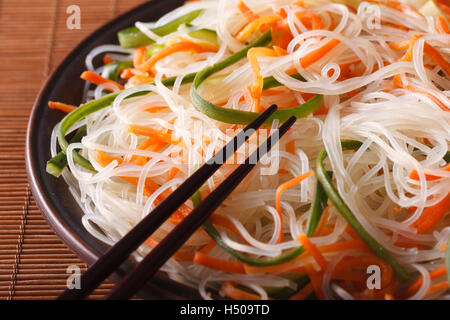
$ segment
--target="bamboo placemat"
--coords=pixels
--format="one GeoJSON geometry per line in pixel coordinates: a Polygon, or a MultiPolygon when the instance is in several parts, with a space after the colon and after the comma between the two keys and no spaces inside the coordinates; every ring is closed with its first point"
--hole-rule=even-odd
{"type": "MultiPolygon", "coordinates": [[[[84,38],[94,30],[121,13],[145,1],[142,0],[77,0],[0,0],[0,40],[2,44],[0,59],[3,70],[0,80],[0,300],[9,299],[53,299],[65,288],[68,275],[66,271],[69,265],[78,265],[83,271],[87,266],[59,240],[42,217],[31,194],[27,179],[24,160],[26,126],[33,102],[43,82],[64,57],[84,38]],[[81,29],[70,30],[66,27],[67,7],[75,3],[81,8],[81,29]]],[[[100,299],[112,285],[106,281],[91,297],[100,299]]]]}

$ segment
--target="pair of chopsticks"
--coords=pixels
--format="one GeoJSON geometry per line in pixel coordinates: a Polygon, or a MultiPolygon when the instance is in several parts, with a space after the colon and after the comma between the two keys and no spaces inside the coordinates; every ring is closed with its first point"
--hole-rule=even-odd
{"type": "MultiPolygon", "coordinates": [[[[184,203],[240,148],[250,137],[277,109],[277,105],[273,105],[240,132],[218,152],[193,174],[188,178],[174,191],[131,230],[92,265],[80,278],[81,289],[66,289],[57,299],[81,299],[87,296],[107,277],[117,268],[150,236],[184,203]]],[[[154,248],[138,263],[106,297],[106,299],[130,299],[189,238],[208,218],[232,192],[260,160],[278,141],[296,121],[296,117],[291,117],[283,124],[251,155],[225,180],[217,187],[154,248]]]]}

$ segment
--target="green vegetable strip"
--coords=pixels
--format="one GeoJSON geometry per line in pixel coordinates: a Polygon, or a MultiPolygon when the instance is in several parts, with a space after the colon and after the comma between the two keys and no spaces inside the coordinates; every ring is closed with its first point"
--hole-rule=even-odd
{"type": "MultiPolygon", "coordinates": [[[[67,158],[65,154],[61,151],[55,156],[47,162],[46,171],[56,177],[60,176],[63,170],[67,165],[67,158]]],[[[82,138],[86,135],[86,126],[81,126],[77,131],[70,141],[70,143],[73,143],[80,142],[82,138]]]]}
{"type": "MultiPolygon", "coordinates": [[[[120,45],[124,48],[134,48],[148,45],[154,43],[154,41],[141,32],[138,28],[132,27],[118,32],[118,37],[120,45]]],[[[177,31],[180,25],[189,23],[198,17],[203,11],[202,9],[191,12],[164,25],[150,30],[154,33],[159,36],[164,36],[177,31]]]]}
{"type": "MultiPolygon", "coordinates": [[[[275,266],[289,261],[297,257],[305,251],[302,245],[276,257],[260,259],[256,258],[251,258],[244,254],[236,251],[224,243],[219,233],[209,220],[202,225],[204,229],[219,246],[242,262],[243,262],[249,265],[260,267],[275,266]]],[[[327,196],[319,181],[317,184],[315,198],[313,204],[310,220],[308,222],[306,233],[308,236],[313,234],[321,217],[323,210],[327,202],[327,196]]],[[[200,203],[201,199],[198,191],[192,198],[194,205],[200,203]]]]}
{"type": "MultiPolygon", "coordinates": [[[[66,134],[71,127],[76,123],[82,120],[93,113],[111,105],[115,99],[122,91],[116,91],[100,98],[82,105],[72,112],[67,115],[62,121],[58,133],[58,141],[63,153],[66,153],[66,150],[69,144],[65,137],[66,134]]],[[[88,170],[95,171],[90,162],[78,153],[74,151],[73,156],[75,162],[88,170]]],[[[192,73],[184,76],[182,83],[188,83],[193,81],[196,74],[192,73]]],[[[167,86],[172,86],[177,78],[175,77],[163,79],[162,83],[167,86]]],[[[128,98],[143,95],[148,93],[148,91],[143,91],[129,96],[128,98]]],[[[148,84],[154,84],[153,82],[148,84]]]]}
{"type": "MultiPolygon", "coordinates": [[[[219,246],[242,262],[256,266],[271,266],[277,264],[265,264],[274,259],[252,259],[241,253],[236,251],[225,244],[222,240],[216,228],[212,225],[209,219],[202,227],[213,239],[219,246]]],[[[287,287],[282,288],[266,287],[264,288],[270,297],[278,299],[286,299],[300,290],[310,281],[308,276],[296,273],[282,275],[297,284],[297,291],[287,287]]],[[[191,198],[195,207],[202,201],[200,191],[196,191],[191,198]]],[[[297,255],[291,254],[288,256],[292,259],[304,252],[302,245],[299,248],[293,249],[297,255]]],[[[322,212],[318,212],[319,208],[313,209],[312,216],[317,216],[322,214],[322,212]]],[[[326,198],[326,194],[316,194],[316,198],[326,198]]],[[[281,259],[279,264],[290,260],[286,260],[281,259]]],[[[308,228],[308,233],[312,230],[308,228]]],[[[318,187],[318,192],[321,192],[318,187]]]]}
{"type": "Polygon", "coordinates": [[[327,156],[327,152],[324,148],[319,154],[316,163],[316,172],[317,178],[321,183],[327,195],[331,201],[352,228],[372,251],[375,255],[389,264],[400,281],[408,281],[411,279],[409,274],[406,271],[385,248],[374,239],[363,227],[359,222],[340,196],[331,181],[325,170],[323,162],[327,156]]]}
{"type": "Polygon", "coordinates": [[[106,65],[105,65],[102,73],[102,77],[115,81],[119,79],[120,72],[124,69],[133,67],[133,62],[129,61],[116,61],[118,62],[113,62],[106,65]]]}
{"type": "MultiPolygon", "coordinates": [[[[327,205],[328,197],[323,187],[318,180],[316,188],[316,195],[314,201],[312,205],[312,213],[308,221],[306,231],[306,235],[309,237],[313,236],[316,229],[324,211],[327,205]]],[[[332,172],[326,172],[331,179],[332,175],[332,172]]]]}
{"type": "MultiPolygon", "coordinates": [[[[267,46],[271,41],[273,36],[270,29],[260,39],[224,60],[197,73],[191,88],[191,101],[196,109],[211,118],[223,122],[233,124],[248,124],[258,117],[259,113],[231,109],[220,107],[202,98],[197,89],[208,77],[239,61],[247,56],[248,50],[254,47],[260,47],[267,46]]],[[[282,123],[292,116],[299,118],[306,117],[320,107],[323,96],[317,95],[306,103],[289,109],[278,110],[264,123],[269,126],[276,118],[282,123]]],[[[275,80],[268,80],[269,84],[275,80]]]]}
{"type": "MultiPolygon", "coordinates": [[[[93,101],[86,103],[67,115],[66,116],[61,123],[58,134],[58,138],[59,144],[64,154],[69,144],[65,138],[65,135],[70,128],[77,122],[82,120],[89,115],[111,105],[115,98],[123,91],[116,91],[93,101]]],[[[80,153],[74,151],[73,156],[76,163],[91,171],[95,171],[90,162],[79,154],[80,153]]],[[[246,56],[246,52],[240,51],[221,62],[225,65],[231,65],[246,56]]],[[[257,46],[261,46],[265,45],[271,41],[271,32],[269,31],[251,45],[248,47],[257,46]]],[[[182,82],[183,84],[192,82],[196,76],[195,72],[185,76],[182,82]]],[[[162,80],[162,83],[167,86],[171,86],[175,83],[176,77],[173,77],[162,80]]],[[[145,91],[128,96],[133,97],[146,94],[149,92],[145,91]]],[[[268,81],[273,86],[277,86],[270,78],[268,81]]]]}

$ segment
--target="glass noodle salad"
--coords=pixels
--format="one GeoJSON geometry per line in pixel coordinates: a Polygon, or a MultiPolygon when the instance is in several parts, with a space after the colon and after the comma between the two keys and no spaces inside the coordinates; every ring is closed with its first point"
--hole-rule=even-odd
{"type": "MultiPolygon", "coordinates": [[[[84,213],[82,224],[95,237],[111,246],[125,234],[239,131],[273,103],[279,108],[260,131],[269,133],[294,114],[299,120],[210,218],[162,268],[170,278],[198,289],[203,298],[262,299],[449,299],[450,162],[450,8],[446,0],[375,0],[303,1],[281,0],[207,0],[189,2],[152,23],[140,22],[118,33],[119,45],[105,45],[95,48],[86,58],[84,103],[77,107],[58,102],[49,102],[50,107],[68,113],[54,129],[51,141],[52,158],[47,162],[47,171],[56,177],[62,176],[84,213]]],[[[227,163],[162,225],[133,256],[138,261],[239,165],[239,159],[227,163]]],[[[244,159],[245,152],[257,138],[253,137],[238,153],[244,159]]]]}

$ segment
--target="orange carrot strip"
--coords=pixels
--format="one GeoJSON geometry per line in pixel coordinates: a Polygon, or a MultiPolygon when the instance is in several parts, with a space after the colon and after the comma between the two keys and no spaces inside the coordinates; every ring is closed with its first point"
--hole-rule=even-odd
{"type": "Polygon", "coordinates": [[[135,68],[144,72],[148,71],[153,67],[155,63],[161,60],[174,53],[186,51],[199,53],[206,52],[217,52],[217,47],[208,43],[199,43],[185,40],[185,41],[174,42],[174,43],[160,50],[151,56],[150,58],[139,65],[135,65],[135,68]]]}
{"type": "Polygon", "coordinates": [[[136,135],[141,136],[145,136],[150,137],[161,142],[164,142],[168,144],[174,144],[179,142],[178,140],[176,141],[172,139],[172,135],[169,133],[165,133],[159,130],[154,129],[149,127],[138,125],[128,125],[127,127],[127,131],[136,135]]]}
{"type": "Polygon", "coordinates": [[[73,111],[78,108],[76,106],[65,104],[60,102],[56,102],[50,101],[48,102],[49,108],[58,110],[62,111],[66,113],[69,113],[73,111]]]}
{"type": "MultiPolygon", "coordinates": [[[[409,286],[407,290],[404,294],[407,298],[408,297],[414,294],[421,286],[423,282],[423,278],[421,277],[414,282],[414,283],[409,286]]],[[[438,268],[431,271],[429,273],[431,280],[439,278],[445,275],[446,275],[446,267],[444,266],[439,268],[438,268]]]]}
{"type": "MultiPolygon", "coordinates": [[[[156,152],[160,150],[167,145],[167,144],[168,143],[155,141],[152,137],[146,140],[136,149],[141,150],[145,150],[153,152],[156,152]]],[[[143,166],[152,158],[144,156],[133,155],[130,159],[129,163],[133,163],[137,165],[143,166]]]]}
{"type": "Polygon", "coordinates": [[[307,27],[309,27],[315,30],[320,29],[322,29],[322,22],[319,17],[319,16],[309,11],[300,11],[295,13],[296,17],[307,27]]]}
{"type": "MultiPolygon", "coordinates": [[[[180,207],[170,216],[169,221],[170,222],[175,225],[179,223],[190,213],[191,209],[184,204],[180,207]]],[[[123,159],[110,156],[100,151],[96,151],[94,155],[96,160],[100,165],[104,167],[116,159],[120,165],[123,161],[123,159]]],[[[143,194],[147,197],[151,196],[160,186],[151,179],[147,178],[145,182],[143,194]]],[[[132,184],[137,186],[140,178],[134,177],[130,177],[120,176],[119,178],[132,184]]],[[[167,189],[162,194],[158,196],[154,203],[156,205],[162,202],[171,192],[171,191],[167,189]]]]}
{"type": "Polygon", "coordinates": [[[172,180],[176,175],[179,171],[179,169],[175,167],[172,167],[168,172],[167,174],[166,181],[172,180]]]}
{"type": "Polygon", "coordinates": [[[220,271],[233,273],[244,274],[245,272],[244,267],[242,262],[233,261],[229,261],[212,257],[205,254],[201,252],[197,251],[194,256],[194,263],[204,266],[211,269],[220,271]]]}
{"type": "Polygon", "coordinates": [[[450,194],[446,194],[448,195],[438,203],[423,210],[421,216],[411,225],[416,228],[418,233],[425,233],[436,224],[449,212],[450,208],[450,194]]]}
{"type": "Polygon", "coordinates": [[[266,15],[268,16],[264,16],[257,18],[258,19],[252,21],[248,24],[240,31],[238,33],[235,38],[239,41],[241,42],[245,40],[248,37],[255,31],[260,29],[263,25],[270,25],[282,19],[278,16],[274,16],[266,15]]]}
{"type": "MultiPolygon", "coordinates": [[[[413,169],[410,173],[409,177],[414,180],[419,180],[419,176],[417,170],[413,169]]],[[[425,178],[427,181],[431,181],[443,178],[441,177],[428,174],[425,174],[425,178]]],[[[450,162],[446,167],[442,168],[443,171],[449,172],[450,170],[450,162]]]]}
{"type": "Polygon", "coordinates": [[[319,300],[324,300],[325,296],[322,289],[323,276],[323,272],[318,273],[316,272],[315,271],[311,265],[306,265],[305,268],[310,279],[313,288],[315,292],[316,296],[319,300]]]}
{"type": "Polygon", "coordinates": [[[257,58],[266,56],[271,57],[276,57],[277,55],[273,49],[262,47],[257,48],[252,48],[248,51],[247,56],[253,72],[253,86],[249,88],[249,91],[251,98],[252,109],[256,112],[261,112],[260,100],[263,87],[263,78],[260,73],[260,67],[257,58]]]}
{"type": "Polygon", "coordinates": [[[295,140],[292,140],[287,143],[286,144],[286,152],[288,152],[292,154],[295,154],[295,140]]]}
{"type": "Polygon", "coordinates": [[[439,53],[440,52],[426,42],[425,41],[424,48],[424,53],[428,56],[437,64],[438,64],[447,75],[450,76],[450,63],[439,53]]]}
{"type": "Polygon", "coordinates": [[[235,287],[235,285],[228,281],[222,285],[222,290],[225,294],[227,296],[232,299],[237,300],[261,300],[261,297],[257,295],[241,290],[235,287]]]}
{"type": "Polygon", "coordinates": [[[391,49],[396,50],[404,50],[409,48],[410,44],[410,40],[402,40],[404,41],[390,42],[388,45],[391,49]]]}
{"type": "Polygon", "coordinates": [[[291,300],[303,300],[307,298],[313,291],[314,293],[314,288],[311,282],[310,282],[295,294],[288,299],[291,300]]]}
{"type": "Polygon", "coordinates": [[[314,172],[310,171],[308,172],[288,181],[282,184],[277,188],[276,195],[276,209],[279,215],[281,222],[281,228],[279,237],[277,241],[277,243],[281,243],[283,239],[283,226],[282,228],[283,220],[281,210],[281,196],[287,189],[292,187],[300,183],[307,178],[314,174],[314,172]]]}
{"type": "Polygon", "coordinates": [[[238,4],[238,8],[241,13],[246,17],[249,22],[253,21],[259,18],[259,15],[255,13],[241,0],[240,0],[238,4]]]}
{"type": "Polygon", "coordinates": [[[146,48],[145,46],[141,46],[141,47],[136,48],[133,54],[133,64],[135,67],[140,65],[145,61],[146,55],[146,48]]]}
{"type": "Polygon", "coordinates": [[[323,271],[325,270],[328,264],[328,263],[321,253],[317,248],[309,239],[305,234],[302,234],[297,237],[297,240],[302,244],[306,251],[310,253],[312,255],[323,271]]]}
{"type": "MultiPolygon", "coordinates": [[[[409,45],[407,50],[403,56],[398,60],[401,61],[411,61],[413,58],[413,49],[416,42],[423,35],[413,34],[410,40],[409,41],[409,45]]],[[[394,76],[394,84],[396,87],[403,88],[404,86],[399,73],[394,76]]]]}
{"type": "MultiPolygon", "coordinates": [[[[81,74],[81,79],[85,80],[97,85],[107,84],[111,84],[112,85],[116,88],[123,91],[124,87],[122,85],[112,80],[104,78],[96,73],[90,71],[86,71],[81,74]]],[[[111,91],[115,91],[115,89],[105,87],[105,90],[111,91]]]]}
{"type": "MultiPolygon", "coordinates": [[[[313,64],[319,60],[326,54],[330,51],[340,43],[340,41],[336,39],[331,39],[331,40],[326,43],[326,44],[314,51],[309,53],[300,59],[300,65],[304,68],[306,68],[313,64]]],[[[296,68],[292,67],[285,72],[288,74],[292,74],[296,72],[296,68]]]]}
{"type": "Polygon", "coordinates": [[[289,54],[289,52],[282,48],[278,46],[273,46],[273,48],[275,52],[277,55],[278,56],[284,56],[289,54]]]}
{"type": "Polygon", "coordinates": [[[105,65],[111,63],[116,61],[110,57],[111,56],[105,55],[103,57],[103,64],[105,65]]]}
{"type": "Polygon", "coordinates": [[[309,53],[303,57],[301,58],[300,63],[303,68],[307,68],[308,67],[316,62],[340,43],[340,41],[336,39],[332,39],[323,46],[314,51],[309,53]]]}
{"type": "Polygon", "coordinates": [[[420,90],[409,86],[404,87],[410,91],[416,92],[427,96],[429,98],[435,103],[444,111],[448,111],[450,110],[442,101],[432,94],[426,91],[420,90]]]}
{"type": "Polygon", "coordinates": [[[449,288],[449,283],[446,281],[444,281],[430,286],[426,293],[426,295],[430,295],[430,294],[435,292],[438,291],[445,290],[449,288]]]}
{"type": "Polygon", "coordinates": [[[438,15],[435,28],[438,33],[445,34],[450,34],[450,32],[448,24],[446,20],[440,15],[438,15]]]}

